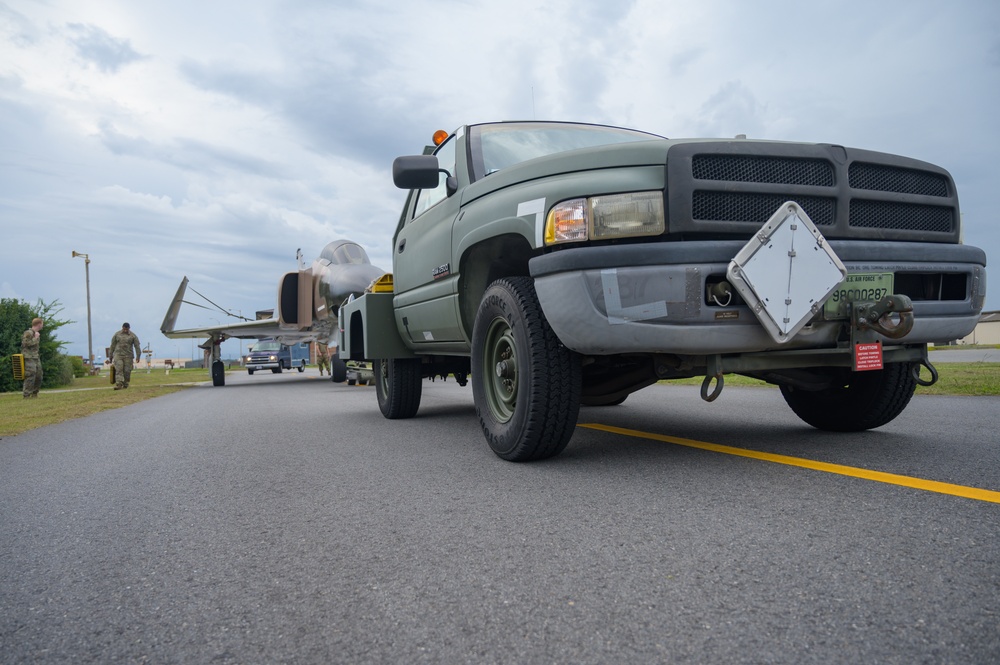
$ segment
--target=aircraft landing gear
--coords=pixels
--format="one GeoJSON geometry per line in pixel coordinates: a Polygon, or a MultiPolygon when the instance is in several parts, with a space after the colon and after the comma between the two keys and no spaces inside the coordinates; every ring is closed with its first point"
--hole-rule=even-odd
{"type": "Polygon", "coordinates": [[[221,360],[215,360],[212,364],[211,373],[213,386],[225,386],[225,363],[221,360]]]}
{"type": "Polygon", "coordinates": [[[331,358],[330,365],[331,380],[336,383],[343,383],[347,378],[347,370],[345,361],[344,361],[339,358],[331,358]]]}

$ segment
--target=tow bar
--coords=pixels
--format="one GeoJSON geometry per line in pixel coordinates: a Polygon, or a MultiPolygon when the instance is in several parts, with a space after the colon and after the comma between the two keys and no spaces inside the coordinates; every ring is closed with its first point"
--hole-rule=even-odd
{"type": "MultiPolygon", "coordinates": [[[[706,374],[701,385],[701,398],[708,403],[719,398],[725,384],[724,373],[773,368],[796,368],[825,365],[830,366],[844,366],[842,350],[791,351],[763,354],[746,354],[740,358],[724,358],[720,355],[708,356],[706,374]]],[[[875,342],[880,335],[890,339],[902,339],[912,330],[914,322],[912,301],[908,296],[896,294],[887,296],[876,302],[855,302],[850,305],[849,323],[851,346],[875,342]]],[[[887,356],[892,355],[892,362],[912,362],[912,375],[917,385],[930,386],[937,382],[939,377],[936,368],[930,363],[925,345],[921,349],[897,347],[886,350],[887,356]],[[922,379],[919,374],[922,366],[930,372],[930,379],[922,379]]]]}

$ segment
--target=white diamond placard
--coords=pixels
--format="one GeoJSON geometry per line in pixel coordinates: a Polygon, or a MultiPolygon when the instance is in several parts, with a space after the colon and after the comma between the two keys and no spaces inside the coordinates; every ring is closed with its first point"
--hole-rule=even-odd
{"type": "Polygon", "coordinates": [[[844,266],[810,218],[797,203],[790,201],[783,204],[731,261],[727,272],[728,278],[776,342],[785,343],[794,337],[820,310],[824,301],[843,280],[847,272],[844,266]]]}

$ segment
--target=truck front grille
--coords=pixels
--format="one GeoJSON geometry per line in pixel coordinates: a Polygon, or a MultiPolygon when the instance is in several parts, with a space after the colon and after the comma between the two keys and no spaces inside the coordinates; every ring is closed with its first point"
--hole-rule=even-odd
{"type": "Polygon", "coordinates": [[[667,159],[668,179],[667,196],[669,233],[738,236],[751,237],[784,201],[793,200],[800,204],[826,237],[957,243],[959,239],[959,210],[953,182],[948,172],[933,165],[898,156],[821,144],[800,144],[742,141],[701,142],[672,145],[667,159]]]}
{"type": "Polygon", "coordinates": [[[862,162],[851,163],[849,171],[849,186],[856,189],[940,197],[949,197],[948,179],[940,174],[862,162]]]}
{"type": "MultiPolygon", "coordinates": [[[[708,191],[695,191],[693,199],[693,217],[699,220],[715,220],[729,222],[738,222],[750,220],[760,220],[759,226],[766,222],[779,206],[789,200],[788,196],[772,194],[734,193],[708,191]]],[[[801,196],[794,199],[806,212],[812,221],[819,226],[832,225],[835,219],[835,199],[806,196],[801,196]]]]}
{"type": "Polygon", "coordinates": [[[946,233],[951,232],[954,220],[951,208],[883,201],[876,201],[859,199],[851,201],[850,222],[851,227],[876,229],[921,231],[937,233],[946,233]]]}
{"type": "Polygon", "coordinates": [[[813,159],[794,159],[760,156],[724,155],[695,155],[692,161],[692,177],[697,180],[707,180],[823,186],[834,186],[834,172],[831,164],[823,160],[813,159]]]}

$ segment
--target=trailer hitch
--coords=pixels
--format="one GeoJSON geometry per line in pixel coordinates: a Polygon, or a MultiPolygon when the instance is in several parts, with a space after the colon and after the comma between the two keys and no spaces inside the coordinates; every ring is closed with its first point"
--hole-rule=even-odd
{"type": "MultiPolygon", "coordinates": [[[[852,324],[851,335],[853,345],[863,342],[874,342],[874,334],[878,333],[890,339],[900,339],[909,333],[912,329],[914,321],[912,301],[908,296],[895,294],[887,296],[876,302],[860,302],[852,303],[850,312],[852,324]],[[891,314],[898,314],[898,322],[893,321],[891,314]]],[[[922,386],[930,386],[936,383],[939,377],[936,368],[929,362],[925,345],[921,359],[912,364],[910,371],[915,382],[922,386]],[[922,367],[927,369],[930,375],[929,379],[921,379],[920,372],[922,367]]]]}
{"type": "Polygon", "coordinates": [[[908,296],[895,294],[887,296],[876,302],[860,302],[851,304],[851,314],[853,327],[859,331],[871,330],[891,339],[900,339],[909,333],[914,325],[912,300],[908,296]],[[897,314],[899,318],[897,323],[892,320],[891,314],[897,314]]]}

